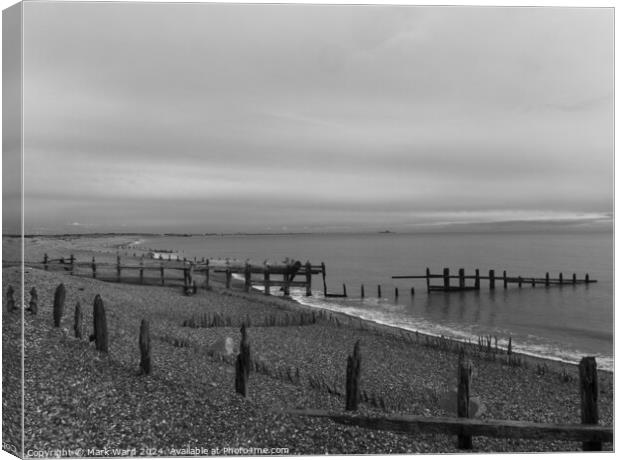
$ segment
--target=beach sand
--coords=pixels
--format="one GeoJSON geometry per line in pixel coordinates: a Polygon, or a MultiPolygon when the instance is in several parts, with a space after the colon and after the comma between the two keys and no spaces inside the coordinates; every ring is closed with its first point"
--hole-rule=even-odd
{"type": "MultiPolygon", "coordinates": [[[[413,436],[335,424],[329,420],[288,415],[290,409],[308,408],[343,411],[346,361],[359,339],[362,353],[362,390],[370,401],[361,403],[359,412],[373,414],[393,413],[432,416],[456,415],[440,403],[445,395],[455,389],[458,357],[456,347],[447,348],[423,336],[334,314],[324,315],[316,324],[260,327],[273,316],[290,323],[298,312],[312,310],[289,300],[215,286],[211,291],[200,289],[195,296],[185,296],[180,286],[153,286],[107,282],[64,272],[27,268],[24,275],[26,293],[35,285],[39,299],[38,315],[25,314],[25,445],[27,450],[80,448],[86,457],[89,449],[111,447],[137,450],[134,454],[175,455],[188,451],[170,449],[205,448],[288,448],[287,454],[361,454],[458,452],[455,436],[423,434],[413,436]],[[250,319],[249,336],[253,358],[264,366],[251,374],[248,399],[234,393],[234,358],[209,354],[210,347],[220,339],[231,336],[237,350],[240,339],[238,324],[233,327],[183,327],[184,321],[218,313],[236,322],[250,319]],[[77,301],[82,305],[86,335],[92,332],[92,306],[95,295],[101,295],[106,310],[110,347],[108,356],[95,352],[93,343],[73,338],[73,314],[77,301]],[[148,376],[139,375],[138,333],[142,318],[150,321],[154,373],[148,376]],[[53,328],[52,309],[54,291],[61,282],[68,290],[61,327],[53,328]]],[[[475,368],[471,392],[485,409],[476,417],[551,423],[581,423],[577,366],[530,358],[518,367],[504,364],[505,354],[476,353],[473,346],[469,356],[475,368]]],[[[79,261],[114,257],[118,246],[133,241],[134,237],[26,239],[26,260],[41,260],[43,252],[56,258],[73,252],[79,261]]],[[[499,439],[474,437],[474,451],[496,452],[581,450],[581,443],[499,439]]],[[[613,373],[599,371],[599,400],[600,424],[613,425],[613,373]]],[[[3,305],[3,347],[20,341],[18,313],[8,313],[3,305]]],[[[3,238],[3,261],[20,259],[15,238],[3,238]]],[[[3,268],[3,286],[19,286],[19,267],[3,268]]],[[[15,379],[4,382],[5,397],[18,394],[15,379]]],[[[17,444],[18,429],[6,422],[7,440],[17,444]]],[[[12,373],[11,363],[3,358],[4,375],[12,373]]]]}

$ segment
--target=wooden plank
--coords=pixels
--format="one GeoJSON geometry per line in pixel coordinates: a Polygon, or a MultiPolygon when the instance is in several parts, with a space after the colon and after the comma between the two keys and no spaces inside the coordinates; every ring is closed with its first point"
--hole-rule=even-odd
{"type": "Polygon", "coordinates": [[[595,425],[565,424],[546,424],[523,421],[501,420],[486,420],[444,417],[431,417],[400,415],[382,416],[370,416],[345,414],[312,409],[287,410],[290,415],[326,418],[331,419],[338,423],[363,427],[372,429],[413,434],[424,432],[448,435],[463,435],[521,439],[552,440],[613,442],[613,428],[595,425]]]}

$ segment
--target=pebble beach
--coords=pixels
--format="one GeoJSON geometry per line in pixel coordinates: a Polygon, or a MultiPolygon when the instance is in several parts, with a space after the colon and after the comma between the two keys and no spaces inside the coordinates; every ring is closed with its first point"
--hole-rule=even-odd
{"type": "MultiPolygon", "coordinates": [[[[341,425],[329,420],[291,415],[292,409],[344,410],[346,362],[357,340],[360,344],[362,359],[361,388],[365,396],[358,413],[385,415],[456,416],[451,406],[445,402],[456,389],[458,354],[455,347],[444,347],[423,336],[330,313],[309,324],[295,325],[294,316],[309,309],[289,299],[226,288],[215,279],[211,290],[199,289],[195,295],[186,296],[180,287],[109,282],[59,271],[47,271],[26,265],[24,276],[26,294],[35,286],[39,300],[37,315],[24,312],[25,453],[70,449],[80,457],[93,456],[102,449],[125,449],[136,455],[165,456],[205,454],[253,454],[252,449],[274,449],[273,454],[292,455],[420,453],[457,453],[456,436],[429,434],[408,435],[341,425]],[[240,342],[239,322],[247,322],[253,360],[263,364],[251,373],[247,399],[235,393],[234,357],[240,342]],[[95,296],[100,295],[105,305],[110,347],[108,355],[97,352],[87,338],[93,327],[92,307],[95,296]],[[143,318],[150,322],[153,372],[146,376],[139,373],[138,333],[143,318]],[[65,311],[59,328],[53,328],[52,309],[55,288],[62,283],[66,289],[65,311]],[[214,316],[229,318],[230,324],[217,327],[188,327],[189,319],[214,316]],[[76,339],[73,335],[74,307],[81,303],[86,338],[76,339]],[[229,337],[235,353],[228,355],[217,347],[229,337]],[[273,317],[280,318],[275,324],[266,324],[273,317]]],[[[500,356],[492,359],[486,354],[470,353],[474,374],[470,393],[480,406],[476,418],[565,424],[580,423],[580,397],[576,365],[523,357],[520,365],[508,365],[500,356]]],[[[29,238],[25,239],[25,261],[41,260],[43,252],[57,258],[73,252],[78,260],[114,258],[117,249],[131,241],[120,236],[105,237],[29,238]]],[[[18,412],[19,381],[15,374],[21,327],[18,312],[8,313],[3,297],[3,371],[4,413],[18,412]]],[[[541,452],[582,450],[579,442],[543,441],[474,437],[474,452],[541,452]]],[[[600,425],[613,426],[613,373],[598,371],[600,425]]],[[[5,237],[3,241],[3,261],[19,260],[19,240],[5,237]]],[[[19,290],[20,268],[3,268],[3,291],[10,285],[19,290]]],[[[19,426],[4,417],[4,438],[19,447],[19,426]]],[[[605,442],[602,450],[612,450],[614,446],[605,442]]]]}

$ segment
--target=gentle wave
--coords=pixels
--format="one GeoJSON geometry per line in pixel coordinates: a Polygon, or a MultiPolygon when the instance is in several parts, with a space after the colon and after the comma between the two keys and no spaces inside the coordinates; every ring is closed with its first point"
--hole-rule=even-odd
{"type": "MultiPolygon", "coordinates": [[[[448,338],[459,341],[477,343],[478,335],[470,332],[455,325],[444,325],[436,324],[422,318],[400,316],[396,314],[391,315],[385,304],[379,299],[374,298],[364,299],[362,303],[369,306],[381,306],[381,310],[372,310],[344,304],[322,298],[317,291],[314,296],[306,297],[303,290],[291,289],[291,296],[294,300],[303,305],[343,313],[379,324],[396,327],[407,331],[418,332],[431,336],[448,338]]],[[[572,364],[577,364],[581,358],[587,354],[576,350],[566,350],[552,344],[541,343],[544,339],[531,335],[529,340],[523,340],[519,343],[512,342],[512,347],[515,352],[534,357],[572,364]]],[[[596,355],[597,365],[602,370],[613,371],[614,365],[613,357],[602,355],[596,355]]],[[[498,337],[498,346],[505,349],[508,345],[508,339],[498,337]]],[[[510,336],[509,331],[505,331],[506,337],[510,336]]],[[[399,306],[394,306],[396,311],[399,306]]]]}

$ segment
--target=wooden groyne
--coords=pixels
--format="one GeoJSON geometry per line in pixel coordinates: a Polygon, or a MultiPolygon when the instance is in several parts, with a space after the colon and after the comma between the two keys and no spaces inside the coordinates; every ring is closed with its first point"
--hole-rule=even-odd
{"type": "Polygon", "coordinates": [[[597,280],[590,279],[589,274],[586,273],[584,278],[579,279],[575,273],[568,277],[564,277],[563,273],[559,273],[559,278],[551,278],[548,271],[544,277],[522,276],[508,276],[505,269],[501,275],[496,275],[495,270],[489,270],[487,276],[481,275],[479,269],[475,269],[475,275],[465,275],[465,269],[460,268],[457,275],[450,275],[450,268],[444,268],[442,274],[432,274],[428,267],[425,275],[400,275],[392,276],[392,279],[425,279],[428,292],[458,292],[475,290],[479,290],[481,285],[481,280],[488,281],[488,285],[491,290],[496,289],[496,282],[503,284],[503,288],[507,288],[509,284],[516,284],[518,287],[529,286],[535,287],[536,285],[548,287],[554,285],[571,285],[597,283],[597,280]],[[431,280],[442,279],[442,284],[433,285],[431,280]],[[451,284],[451,280],[459,280],[456,285],[451,284]],[[473,285],[470,283],[473,279],[473,285]]]}

